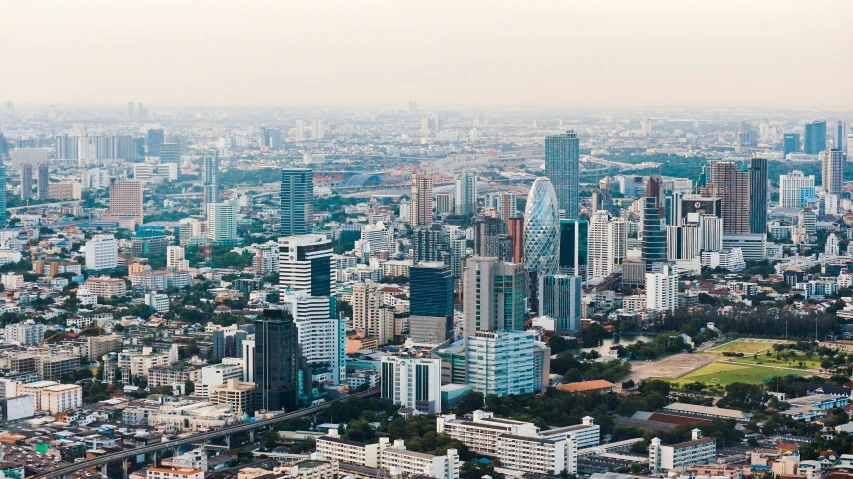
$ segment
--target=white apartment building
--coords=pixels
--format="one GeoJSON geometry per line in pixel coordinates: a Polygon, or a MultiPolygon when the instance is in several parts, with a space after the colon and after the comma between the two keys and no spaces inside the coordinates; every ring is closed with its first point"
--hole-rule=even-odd
{"type": "Polygon", "coordinates": [[[713,215],[702,215],[698,217],[699,231],[699,249],[702,251],[720,251],[723,247],[723,219],[713,215]]]}
{"type": "Polygon", "coordinates": [[[101,235],[96,235],[85,244],[84,253],[86,260],[86,268],[91,271],[116,269],[118,262],[118,243],[114,236],[110,234],[105,234],[101,235]]]}
{"type": "Polygon", "coordinates": [[[237,232],[237,214],[239,207],[236,200],[231,200],[218,203],[207,203],[207,239],[213,242],[222,242],[235,241],[238,239],[237,232]]]}
{"type": "Polygon", "coordinates": [[[114,296],[120,297],[125,295],[127,291],[125,280],[120,278],[112,278],[105,276],[94,278],[88,278],[84,283],[85,288],[100,298],[104,298],[108,299],[114,296]]]}
{"type": "Polygon", "coordinates": [[[297,333],[302,355],[308,364],[328,364],[332,371],[332,379],[339,384],[346,384],[346,318],[328,318],[324,319],[308,319],[296,321],[297,333]]]}
{"type": "Polygon", "coordinates": [[[5,342],[23,345],[28,345],[35,344],[43,340],[45,332],[49,329],[48,325],[37,323],[26,322],[24,323],[10,324],[5,327],[5,342]]]}
{"type": "Polygon", "coordinates": [[[565,432],[556,432],[549,436],[542,434],[535,424],[494,417],[493,413],[477,410],[472,413],[472,420],[458,418],[452,414],[437,417],[437,432],[446,434],[465,443],[475,453],[500,459],[503,466],[521,471],[542,474],[558,474],[564,470],[575,474],[577,470],[577,444],[573,436],[565,432]]]}
{"type": "Polygon", "coordinates": [[[590,279],[603,278],[611,274],[616,264],[621,264],[627,254],[627,226],[625,222],[620,220],[614,220],[607,211],[600,210],[595,212],[590,218],[588,243],[589,249],[589,270],[588,275],[590,279]]]}
{"type": "Polygon", "coordinates": [[[189,262],[185,258],[185,249],[181,246],[167,246],[167,268],[174,268],[179,271],[185,271],[189,269],[189,262]]]}
{"type": "Polygon", "coordinates": [[[24,278],[22,274],[18,273],[5,273],[0,276],[0,281],[3,285],[5,290],[10,291],[14,291],[19,289],[24,286],[24,278]]]}
{"type": "Polygon", "coordinates": [[[780,183],[779,206],[789,208],[802,208],[805,198],[815,196],[815,175],[805,176],[802,171],[795,170],[785,175],[780,175],[780,183]]]}
{"type": "Polygon", "coordinates": [[[154,353],[152,347],[144,347],[142,351],[124,351],[119,353],[117,363],[119,368],[123,370],[122,380],[128,385],[132,377],[140,376],[147,379],[149,370],[156,367],[169,366],[171,362],[168,353],[154,353]]]}
{"type": "Polygon", "coordinates": [[[83,403],[81,386],[72,384],[58,384],[44,388],[40,391],[41,397],[41,402],[43,409],[51,412],[51,414],[58,414],[65,411],[82,407],[83,403]]]}
{"type": "Polygon", "coordinates": [[[717,267],[721,267],[733,272],[738,272],[743,270],[746,265],[742,252],[738,247],[731,250],[713,251],[703,251],[701,259],[701,265],[713,269],[717,267]]]}
{"type": "Polygon", "coordinates": [[[171,468],[156,466],[150,467],[146,470],[146,479],[204,479],[204,471],[200,468],[191,468],[177,467],[171,468]]]}
{"type": "Polygon", "coordinates": [[[323,459],[335,463],[342,463],[365,467],[379,468],[394,474],[401,474],[405,477],[412,477],[418,475],[425,475],[439,479],[458,479],[461,462],[456,449],[448,449],[446,456],[435,456],[406,450],[403,440],[398,440],[391,444],[389,438],[380,438],[378,444],[365,444],[340,438],[336,430],[332,430],[328,436],[324,436],[317,439],[317,451],[323,459]]]}
{"type": "Polygon", "coordinates": [[[664,265],[661,272],[651,272],[645,274],[646,296],[647,303],[645,308],[650,311],[669,311],[674,312],[678,303],[678,275],[667,266],[664,265]]]}
{"type": "Polygon", "coordinates": [[[542,436],[550,439],[565,438],[571,438],[575,442],[578,449],[599,446],[601,434],[599,425],[594,424],[594,420],[591,416],[582,417],[582,424],[545,430],[541,432],[542,436]]]}
{"type": "Polygon", "coordinates": [[[486,395],[495,394],[502,397],[512,394],[527,394],[537,392],[542,388],[542,378],[537,372],[536,362],[534,360],[534,333],[530,331],[478,331],[467,338],[466,351],[467,374],[468,382],[474,389],[486,395]]]}
{"type": "Polygon", "coordinates": [[[390,399],[394,404],[415,409],[423,413],[432,414],[441,412],[441,360],[422,358],[398,356],[383,356],[381,363],[381,390],[382,398],[390,399]]]}
{"type": "Polygon", "coordinates": [[[243,369],[242,364],[230,364],[220,363],[201,368],[201,380],[195,386],[195,395],[205,397],[209,396],[213,386],[218,386],[226,384],[231,379],[242,379],[243,375],[243,369]]]}
{"type": "Polygon", "coordinates": [[[714,463],[716,459],[716,440],[712,438],[702,438],[700,429],[693,429],[692,434],[692,441],[671,445],[663,445],[659,437],[652,439],[649,448],[649,462],[651,470],[656,473],[661,472],[680,472],[695,464],[703,464],[714,463]]]}
{"type": "Polygon", "coordinates": [[[168,294],[155,292],[145,293],[144,300],[146,305],[160,313],[167,313],[170,309],[170,299],[168,294]]]}

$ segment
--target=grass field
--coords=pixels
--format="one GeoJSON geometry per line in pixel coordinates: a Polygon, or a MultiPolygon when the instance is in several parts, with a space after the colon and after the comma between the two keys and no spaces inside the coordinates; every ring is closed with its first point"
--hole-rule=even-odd
{"type": "Polygon", "coordinates": [[[774,344],[784,343],[784,341],[767,340],[757,339],[750,339],[746,340],[737,340],[733,341],[709,348],[705,352],[720,354],[726,352],[739,352],[748,355],[752,354],[772,348],[774,344]]]}
{"type": "Polygon", "coordinates": [[[761,382],[765,379],[779,375],[785,375],[791,373],[791,371],[780,371],[772,368],[756,366],[747,366],[723,363],[721,362],[714,362],[683,377],[675,379],[663,379],[669,382],[680,385],[696,382],[700,382],[708,384],[717,384],[723,386],[737,382],[757,384],[761,382]]]}
{"type": "Polygon", "coordinates": [[[793,358],[783,357],[777,360],[775,354],[769,357],[762,353],[755,358],[751,355],[747,355],[743,357],[735,358],[722,358],[718,361],[733,361],[739,363],[746,363],[774,367],[781,367],[808,370],[821,368],[820,360],[815,356],[810,360],[806,359],[805,355],[800,354],[793,358]],[[799,363],[803,363],[801,367],[799,363]]]}

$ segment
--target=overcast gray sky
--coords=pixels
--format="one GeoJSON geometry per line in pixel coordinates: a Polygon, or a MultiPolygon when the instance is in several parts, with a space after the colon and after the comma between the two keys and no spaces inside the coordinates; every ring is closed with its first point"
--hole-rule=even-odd
{"type": "Polygon", "coordinates": [[[115,1],[85,0],[20,1],[3,0],[0,10],[0,42],[4,64],[0,76],[0,98],[26,102],[148,102],[310,104],[402,104],[411,99],[426,105],[539,107],[598,106],[790,106],[853,110],[853,29],[853,0],[596,0],[456,1],[434,0],[361,1],[351,0],[188,1],[174,0],[115,1]]]}

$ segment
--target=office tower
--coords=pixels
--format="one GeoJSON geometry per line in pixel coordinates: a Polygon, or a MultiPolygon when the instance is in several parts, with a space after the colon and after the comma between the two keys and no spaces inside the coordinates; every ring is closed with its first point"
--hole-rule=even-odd
{"type": "MultiPolygon", "coordinates": [[[[112,156],[114,158],[122,159],[130,161],[138,159],[139,157],[134,144],[134,138],[128,135],[113,136],[109,138],[111,144],[112,156]]],[[[181,160],[179,156],[178,161],[181,160]]]]}
{"type": "Polygon", "coordinates": [[[721,216],[724,221],[725,234],[748,234],[750,229],[749,196],[749,172],[740,168],[736,162],[721,161],[711,164],[711,174],[706,186],[701,189],[703,197],[717,197],[721,199],[721,216]]]}
{"type": "Polygon", "coordinates": [[[841,196],[843,180],[843,171],[845,158],[844,151],[832,148],[821,152],[822,168],[822,186],[825,193],[841,196]]]}
{"type": "Polygon", "coordinates": [[[218,154],[216,150],[209,149],[203,152],[201,174],[203,193],[203,208],[206,210],[208,204],[218,202],[217,182],[218,170],[218,154]]]}
{"type": "Polygon", "coordinates": [[[409,337],[414,341],[420,343],[439,344],[449,339],[453,339],[453,278],[450,267],[441,262],[422,262],[409,267],[409,275],[410,291],[409,295],[410,309],[409,323],[410,331],[409,337]]]}
{"type": "Polygon", "coordinates": [[[698,220],[699,230],[699,247],[701,251],[720,251],[723,247],[724,220],[714,215],[701,215],[698,220]]]}
{"type": "Polygon", "coordinates": [[[506,234],[506,225],[498,218],[484,218],[474,222],[474,255],[492,257],[500,257],[500,253],[499,236],[506,234]]]}
{"type": "Polygon", "coordinates": [[[559,220],[557,196],[551,182],[548,178],[540,177],[535,180],[529,193],[525,210],[524,225],[524,268],[529,272],[534,272],[539,275],[550,275],[557,274],[559,267],[559,220]]]}
{"type": "Polygon", "coordinates": [[[440,217],[444,217],[455,213],[455,204],[454,195],[447,193],[439,193],[435,195],[435,214],[440,217]]]}
{"type": "Polygon", "coordinates": [[[255,332],[254,379],[258,389],[259,401],[259,408],[269,411],[283,411],[290,412],[296,409],[299,382],[298,378],[301,361],[298,342],[298,332],[293,318],[283,310],[275,309],[264,309],[262,318],[254,320],[255,332]]]}
{"type": "Polygon", "coordinates": [[[31,163],[24,163],[21,168],[21,199],[24,200],[32,198],[33,176],[33,168],[31,163]]]}
{"type": "Polygon", "coordinates": [[[123,225],[142,225],[144,221],[143,214],[143,182],[124,178],[111,178],[109,189],[109,206],[108,217],[115,221],[119,221],[121,227],[128,227],[123,225]]]}
{"type": "Polygon", "coordinates": [[[534,341],[534,333],[530,331],[477,331],[466,338],[465,348],[466,382],[476,391],[481,392],[486,396],[493,394],[501,397],[513,394],[531,394],[541,390],[543,382],[542,365],[541,360],[537,360],[537,348],[534,341]]]}
{"type": "Polygon", "coordinates": [[[815,175],[805,176],[802,171],[795,170],[785,175],[780,175],[780,183],[779,206],[787,208],[800,208],[804,206],[807,198],[812,198],[816,197],[815,190],[815,175]]]}
{"type": "Polygon", "coordinates": [[[87,270],[91,271],[106,270],[111,270],[117,268],[118,242],[112,234],[99,234],[88,240],[83,248],[87,270]]]}
{"type": "Polygon", "coordinates": [[[785,133],[783,139],[783,156],[787,157],[788,154],[793,153],[800,151],[800,137],[799,133],[785,133]]]}
{"type": "Polygon", "coordinates": [[[564,219],[560,221],[560,258],[559,265],[562,272],[571,274],[575,276],[580,276],[585,277],[588,263],[589,243],[589,224],[586,220],[564,219]]]}
{"type": "Polygon", "coordinates": [[[383,304],[376,284],[368,280],[362,283],[355,283],[352,288],[352,303],[353,313],[352,324],[355,329],[363,331],[367,337],[376,339],[381,346],[393,340],[394,334],[394,320],[393,313],[390,308],[383,304]]]}
{"type": "Polygon", "coordinates": [[[456,176],[455,185],[455,215],[471,215],[477,213],[477,176],[473,171],[466,170],[456,176]]]}
{"type": "Polygon", "coordinates": [[[510,217],[507,221],[507,225],[508,233],[511,237],[512,245],[512,262],[522,264],[524,260],[524,217],[510,217]]]}
{"type": "Polygon", "coordinates": [[[412,182],[411,188],[410,209],[410,223],[412,227],[432,225],[433,217],[433,181],[432,177],[423,175],[416,175],[412,182]]]}
{"type": "Polygon", "coordinates": [[[442,363],[441,359],[430,359],[411,356],[384,356],[381,360],[381,398],[386,399],[397,405],[413,409],[422,414],[441,414],[442,363]]]}
{"type": "Polygon", "coordinates": [[[160,164],[180,164],[181,158],[181,145],[177,143],[162,143],[160,151],[160,164]]]}
{"type": "Polygon", "coordinates": [[[571,219],[578,218],[579,212],[579,139],[572,129],[563,134],[549,135],[545,137],[545,174],[551,181],[556,192],[558,209],[564,213],[565,218],[571,219]]]}
{"type": "Polygon", "coordinates": [[[238,242],[237,214],[239,207],[236,199],[226,201],[207,204],[207,238],[210,243],[216,245],[234,244],[238,242]]]}
{"type": "Polygon", "coordinates": [[[615,264],[621,264],[626,255],[627,233],[627,227],[624,221],[614,220],[608,212],[601,210],[594,213],[590,218],[589,227],[588,253],[589,257],[588,274],[589,279],[603,278],[612,274],[615,264]]]}
{"type": "Polygon", "coordinates": [[[664,216],[666,225],[677,225],[681,224],[681,219],[684,213],[683,210],[683,203],[684,193],[679,191],[670,191],[665,198],[665,214],[664,216]]]}
{"type": "Polygon", "coordinates": [[[304,120],[296,120],[294,130],[295,128],[295,135],[294,137],[296,141],[304,141],[304,131],[305,129],[304,120]]]}
{"type": "Polygon", "coordinates": [[[325,134],[325,127],[323,119],[316,119],[312,121],[312,139],[318,140],[324,138],[325,134]]]}
{"type": "Polygon", "coordinates": [[[313,230],[313,170],[306,168],[283,169],[281,175],[281,184],[280,197],[281,215],[280,224],[282,236],[292,236],[310,234],[313,230]]]}
{"type": "Polygon", "coordinates": [[[332,243],[323,235],[310,234],[306,235],[278,238],[279,254],[279,284],[280,294],[292,291],[307,291],[310,296],[331,296],[335,294],[336,286],[334,271],[334,262],[332,258],[332,243]]]}
{"type": "Polygon", "coordinates": [[[582,280],[580,276],[559,274],[539,277],[538,295],[539,315],[551,318],[555,321],[555,329],[562,333],[570,333],[578,331],[580,327],[582,302],[582,280]]]}
{"type": "Polygon", "coordinates": [[[767,214],[768,198],[767,194],[768,182],[768,169],[767,159],[761,158],[753,158],[750,160],[749,175],[749,212],[750,216],[749,220],[750,226],[749,232],[752,234],[767,234],[767,214]]]}
{"type": "Polygon", "coordinates": [[[408,107],[408,113],[411,114],[417,114],[418,112],[418,108],[417,101],[410,101],[408,107]]]}
{"type": "Polygon", "coordinates": [[[282,144],[282,139],[281,130],[276,128],[267,128],[261,127],[261,138],[262,146],[268,147],[272,149],[277,149],[281,148],[282,144]]]}
{"type": "Polygon", "coordinates": [[[650,271],[654,263],[666,260],[667,250],[665,225],[660,215],[660,210],[657,197],[650,196],[642,198],[643,206],[642,235],[642,258],[645,262],[647,271],[650,271]]]}
{"type": "Polygon", "coordinates": [[[667,252],[666,259],[673,260],[692,259],[700,255],[700,229],[698,225],[694,224],[685,224],[677,226],[666,226],[666,232],[667,238],[666,242],[667,252]]]}
{"type": "Polygon", "coordinates": [[[842,120],[838,120],[836,128],[835,137],[835,141],[834,148],[846,152],[847,150],[847,130],[846,123],[842,120]]]}
{"type": "Polygon", "coordinates": [[[826,149],[826,121],[813,121],[805,125],[804,147],[804,151],[806,154],[817,155],[826,149]]]}
{"type": "Polygon", "coordinates": [[[526,283],[524,271],[520,264],[503,262],[495,258],[475,256],[467,259],[463,275],[463,295],[464,337],[469,338],[477,331],[524,330],[524,300],[526,292],[526,283]]]}
{"type": "Polygon", "coordinates": [[[419,227],[414,229],[412,239],[412,255],[413,265],[423,261],[443,261],[449,249],[449,234],[441,228],[441,225],[435,224],[429,227],[419,227]]]}
{"type": "Polygon", "coordinates": [[[663,265],[660,272],[647,272],[645,277],[646,297],[646,309],[652,311],[667,311],[674,312],[677,306],[678,280],[678,275],[666,265],[663,265]]]}
{"type": "Polygon", "coordinates": [[[161,129],[149,129],[147,133],[147,155],[159,157],[161,147],[164,142],[164,131],[161,129]]]}

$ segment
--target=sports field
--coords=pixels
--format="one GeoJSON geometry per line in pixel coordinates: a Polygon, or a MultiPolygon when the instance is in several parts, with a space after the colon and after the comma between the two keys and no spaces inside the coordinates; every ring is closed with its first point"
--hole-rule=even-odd
{"type": "Polygon", "coordinates": [[[782,376],[793,373],[792,371],[778,370],[774,368],[755,366],[748,366],[718,362],[714,362],[687,375],[676,379],[664,379],[670,382],[681,385],[696,382],[700,382],[708,384],[715,384],[723,386],[737,382],[757,384],[762,382],[767,378],[771,378],[775,376],[782,376]]]}
{"type": "Polygon", "coordinates": [[[712,347],[705,350],[704,352],[720,354],[726,352],[739,352],[748,355],[772,349],[774,344],[783,344],[786,342],[782,340],[750,339],[740,339],[712,347]]]}

